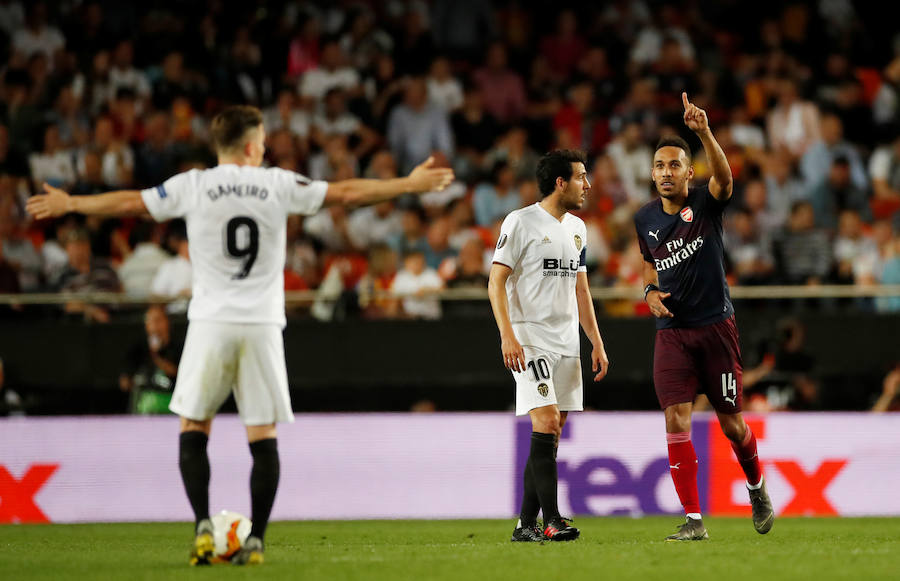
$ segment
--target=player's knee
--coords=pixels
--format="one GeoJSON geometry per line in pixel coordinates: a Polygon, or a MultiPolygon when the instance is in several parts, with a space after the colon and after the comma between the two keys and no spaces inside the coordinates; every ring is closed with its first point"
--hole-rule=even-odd
{"type": "Polygon", "coordinates": [[[559,412],[548,410],[541,413],[533,414],[532,421],[534,431],[540,433],[554,434],[558,437],[561,433],[562,425],[559,412]]]}

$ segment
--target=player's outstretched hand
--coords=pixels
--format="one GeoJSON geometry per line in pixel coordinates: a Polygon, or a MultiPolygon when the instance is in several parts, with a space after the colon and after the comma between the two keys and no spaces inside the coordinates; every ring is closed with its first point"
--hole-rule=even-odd
{"type": "Polygon", "coordinates": [[[37,219],[49,218],[62,216],[70,211],[69,206],[70,197],[68,193],[58,188],[51,186],[47,183],[43,183],[43,189],[44,193],[33,196],[27,200],[26,206],[26,210],[37,219]]]}
{"type": "Polygon", "coordinates": [[[417,192],[424,192],[441,191],[451,184],[454,179],[454,173],[452,168],[435,167],[435,158],[431,156],[413,169],[409,175],[410,180],[413,182],[413,189],[417,192]]]}
{"type": "Polygon", "coordinates": [[[596,374],[594,378],[595,382],[602,380],[607,374],[609,366],[609,360],[602,344],[599,346],[594,346],[591,353],[592,365],[592,369],[596,374]]]}
{"type": "Polygon", "coordinates": [[[515,337],[507,337],[501,339],[501,348],[504,360],[504,366],[512,371],[519,372],[525,371],[526,365],[524,351],[521,345],[515,337]]]}
{"type": "Polygon", "coordinates": [[[658,318],[673,318],[674,316],[661,301],[671,296],[671,293],[670,293],[653,290],[647,295],[647,302],[653,315],[658,318]]]}
{"type": "Polygon", "coordinates": [[[689,101],[686,92],[682,92],[682,98],[684,109],[684,122],[686,126],[695,132],[701,132],[709,129],[708,118],[706,112],[689,101]]]}

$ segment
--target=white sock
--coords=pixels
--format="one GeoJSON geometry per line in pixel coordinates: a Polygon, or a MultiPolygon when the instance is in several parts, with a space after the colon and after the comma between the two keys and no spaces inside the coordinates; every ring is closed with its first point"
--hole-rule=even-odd
{"type": "Polygon", "coordinates": [[[685,517],[696,520],[701,520],[701,518],[702,518],[700,513],[687,513],[685,517]]]}
{"type": "Polygon", "coordinates": [[[750,490],[757,490],[761,488],[763,483],[763,477],[761,476],[759,481],[757,484],[753,485],[748,482],[746,487],[750,490]]]}

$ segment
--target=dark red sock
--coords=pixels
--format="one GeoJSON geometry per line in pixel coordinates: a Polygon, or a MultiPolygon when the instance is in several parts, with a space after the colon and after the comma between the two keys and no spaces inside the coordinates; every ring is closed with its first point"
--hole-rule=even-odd
{"type": "Polygon", "coordinates": [[[746,476],[748,483],[755,485],[761,480],[761,469],[757,452],[757,440],[748,426],[745,437],[742,443],[731,442],[732,449],[746,476]]]}
{"type": "Polygon", "coordinates": [[[690,432],[667,433],[668,452],[670,471],[677,493],[686,513],[700,513],[699,496],[698,492],[697,477],[698,466],[697,459],[690,437],[690,432]]]}

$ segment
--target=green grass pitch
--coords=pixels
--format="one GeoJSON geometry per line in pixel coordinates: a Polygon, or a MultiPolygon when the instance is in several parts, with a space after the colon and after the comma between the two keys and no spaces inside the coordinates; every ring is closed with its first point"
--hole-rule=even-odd
{"type": "Polygon", "coordinates": [[[187,567],[191,527],[182,523],[59,525],[0,525],[0,576],[3,580],[38,579],[128,579],[214,579],[247,578],[323,580],[507,580],[552,579],[574,580],[627,579],[705,580],[846,579],[900,579],[900,518],[781,518],[767,536],[757,535],[748,519],[706,518],[710,541],[666,544],[661,539],[679,523],[676,517],[645,518],[580,518],[575,523],[582,531],[582,539],[572,543],[516,544],[508,542],[514,520],[299,522],[274,522],[267,533],[266,563],[257,567],[242,568],[226,565],[197,568],[187,567]]]}

